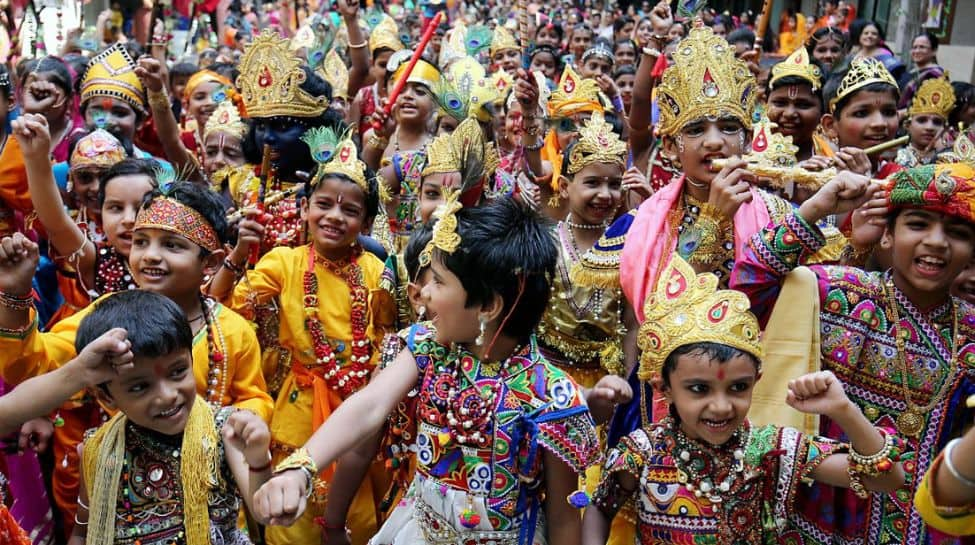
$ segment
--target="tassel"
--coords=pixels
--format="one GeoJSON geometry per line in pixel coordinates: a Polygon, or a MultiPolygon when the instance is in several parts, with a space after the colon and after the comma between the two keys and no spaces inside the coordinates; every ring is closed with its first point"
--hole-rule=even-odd
{"type": "Polygon", "coordinates": [[[469,529],[474,529],[480,524],[481,518],[479,514],[477,514],[473,508],[473,500],[470,494],[468,494],[467,500],[467,507],[464,509],[459,517],[460,522],[463,527],[469,529]]]}
{"type": "Polygon", "coordinates": [[[620,287],[619,272],[618,265],[597,268],[587,264],[580,260],[572,265],[570,272],[570,280],[573,284],[581,287],[592,288],[616,289],[620,287]]]}

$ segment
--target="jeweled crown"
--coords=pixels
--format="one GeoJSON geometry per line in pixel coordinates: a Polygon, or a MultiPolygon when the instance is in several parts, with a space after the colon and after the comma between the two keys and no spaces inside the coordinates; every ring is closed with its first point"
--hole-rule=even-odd
{"type": "Polygon", "coordinates": [[[890,85],[895,89],[899,88],[896,81],[881,61],[871,57],[857,57],[851,63],[850,68],[843,78],[834,97],[829,102],[829,112],[833,113],[837,104],[846,97],[866,86],[875,83],[885,83],[890,85]]]}
{"type": "Polygon", "coordinates": [[[568,174],[575,174],[587,166],[594,163],[606,163],[624,165],[627,149],[626,145],[613,130],[612,125],[605,120],[602,112],[593,112],[592,116],[583,125],[579,132],[579,138],[570,152],[569,157],[568,174]]]}
{"type": "Polygon", "coordinates": [[[659,278],[655,291],[647,299],[644,306],[645,321],[639,329],[638,343],[642,351],[638,375],[641,380],[648,380],[659,374],[668,356],[680,346],[701,342],[710,342],[726,345],[750,354],[761,360],[764,353],[759,337],[760,329],[757,318],[752,314],[748,297],[737,290],[718,290],[718,278],[712,273],[696,274],[692,267],[675,253],[659,278]]]}
{"type": "Polygon", "coordinates": [[[915,93],[908,111],[908,116],[912,117],[917,115],[932,114],[947,119],[955,105],[956,97],[953,88],[948,77],[928,79],[921,84],[915,93]]]}
{"type": "Polygon", "coordinates": [[[369,187],[366,177],[367,165],[358,158],[356,145],[349,134],[336,145],[333,155],[327,162],[319,165],[318,172],[313,180],[312,185],[316,185],[327,176],[337,174],[346,176],[354,182],[368,195],[369,187]]]}
{"type": "Polygon", "coordinates": [[[746,128],[750,128],[755,101],[755,80],[744,61],[735,58],[734,49],[725,39],[714,34],[710,27],[692,28],[687,38],[681,40],[673,54],[674,63],[664,71],[661,82],[657,88],[657,94],[660,117],[657,129],[660,135],[676,135],[686,124],[703,117],[721,117],[729,115],[739,120],[746,128]]]}
{"type": "Polygon", "coordinates": [[[394,20],[387,15],[371,31],[369,42],[370,53],[374,55],[377,50],[385,48],[397,52],[406,48],[399,37],[399,30],[394,20]]]}
{"type": "Polygon", "coordinates": [[[204,141],[208,138],[210,134],[222,132],[242,139],[248,130],[248,126],[242,119],[235,103],[231,99],[226,99],[218,104],[216,108],[207,121],[204,132],[204,141]]]}
{"type": "Polygon", "coordinates": [[[253,117],[270,117],[281,116],[304,117],[318,117],[330,106],[326,97],[314,97],[300,88],[306,77],[301,60],[290,51],[288,40],[281,37],[266,28],[247,48],[239,65],[240,75],[237,79],[237,85],[241,92],[248,116],[253,117]]]}
{"type": "Polygon", "coordinates": [[[326,55],[324,61],[319,69],[319,74],[327,81],[331,84],[333,91],[333,97],[338,97],[349,98],[348,90],[349,76],[349,71],[341,57],[335,49],[331,49],[326,55]]]}
{"type": "Polygon", "coordinates": [[[520,49],[521,47],[512,34],[512,33],[499,24],[494,30],[489,51],[490,56],[493,58],[495,54],[501,51],[509,49],[520,49]]]}
{"type": "Polygon", "coordinates": [[[807,81],[812,85],[813,92],[822,87],[822,72],[818,67],[810,62],[808,53],[805,47],[800,47],[793,52],[788,58],[781,62],[774,65],[771,69],[771,78],[769,84],[773,85],[779,80],[785,77],[792,76],[797,76],[807,81]]]}
{"type": "Polygon", "coordinates": [[[570,65],[566,64],[557,87],[550,96],[548,104],[549,115],[553,117],[566,116],[582,111],[602,110],[602,105],[599,98],[599,87],[595,80],[581,77],[570,65]]]}
{"type": "Polygon", "coordinates": [[[115,98],[126,102],[143,115],[147,113],[145,90],[141,81],[134,72],[135,64],[127,50],[119,43],[115,43],[104,50],[93,58],[89,63],[81,83],[81,102],[85,103],[91,98],[100,96],[115,98]]]}

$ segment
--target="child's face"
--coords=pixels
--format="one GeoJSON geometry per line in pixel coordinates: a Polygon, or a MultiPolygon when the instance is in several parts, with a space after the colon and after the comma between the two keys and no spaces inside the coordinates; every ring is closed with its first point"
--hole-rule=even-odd
{"type": "Polygon", "coordinates": [[[552,55],[546,52],[540,52],[532,57],[530,68],[530,71],[535,72],[541,72],[547,78],[552,81],[556,76],[556,60],[552,55]]]}
{"type": "Polygon", "coordinates": [[[370,74],[375,81],[380,82],[382,81],[385,74],[388,62],[394,51],[387,49],[382,49],[375,57],[374,61],[370,70],[370,74]]]}
{"type": "Polygon", "coordinates": [[[398,122],[407,121],[412,121],[418,123],[426,123],[434,109],[434,104],[433,97],[429,89],[424,85],[410,82],[406,84],[398,98],[394,110],[395,117],[398,122]]]}
{"type": "Polygon", "coordinates": [[[171,86],[171,95],[175,97],[182,97],[186,86],[189,80],[190,76],[182,75],[172,77],[171,86]]]}
{"type": "Polygon", "coordinates": [[[106,181],[104,202],[101,209],[101,221],[102,229],[106,236],[108,243],[124,256],[128,256],[131,250],[133,238],[133,229],[138,211],[145,195],[153,189],[152,180],[147,176],[139,174],[114,177],[106,181]]]}
{"type": "Polygon", "coordinates": [[[459,278],[435,256],[429,268],[431,275],[430,281],[420,290],[420,300],[426,307],[429,315],[433,316],[432,320],[436,329],[437,341],[445,344],[452,343],[472,343],[479,335],[479,305],[466,306],[467,294],[459,278]]]}
{"type": "Polygon", "coordinates": [[[865,49],[869,49],[875,47],[879,44],[880,37],[878,29],[872,25],[868,25],[863,29],[859,39],[859,45],[865,49]]]}
{"type": "Polygon", "coordinates": [[[620,91],[620,96],[624,105],[624,109],[628,112],[632,102],[632,93],[635,81],[635,75],[631,74],[621,74],[615,80],[615,82],[620,91]]]}
{"type": "Polygon", "coordinates": [[[650,20],[644,20],[639,23],[636,30],[636,40],[639,45],[644,46],[650,43],[653,33],[652,24],[650,20]]]}
{"type": "Polygon", "coordinates": [[[183,236],[167,230],[151,228],[141,228],[133,232],[129,260],[130,270],[140,288],[159,293],[177,301],[185,299],[187,295],[198,292],[208,269],[212,267],[219,257],[214,253],[202,259],[200,246],[183,236]]]}
{"type": "Polygon", "coordinates": [[[492,62],[500,68],[510,74],[512,74],[521,67],[521,52],[517,49],[505,49],[496,52],[492,57],[492,62]]]}
{"type": "Polygon", "coordinates": [[[810,85],[802,84],[782,86],[772,90],[768,98],[766,111],[770,120],[778,125],[777,132],[787,136],[792,136],[794,143],[802,143],[809,142],[819,123],[822,113],[821,103],[818,97],[813,93],[810,85]]]}
{"type": "Polygon", "coordinates": [[[536,42],[538,45],[542,45],[546,44],[557,48],[560,46],[557,32],[553,28],[544,27],[539,30],[536,36],[536,42]]]}
{"type": "Polygon", "coordinates": [[[193,88],[189,97],[185,104],[189,116],[196,120],[198,125],[202,130],[210,116],[216,108],[216,103],[212,96],[223,86],[219,82],[213,81],[206,81],[197,85],[193,88]]]}
{"type": "Polygon", "coordinates": [[[426,223],[430,221],[437,207],[444,202],[444,198],[442,188],[447,187],[458,187],[460,183],[460,174],[456,172],[451,173],[434,173],[423,177],[421,184],[418,207],[421,222],[426,223]]]}
{"type": "Polygon", "coordinates": [[[898,124],[897,105],[896,97],[892,91],[869,92],[861,91],[854,94],[835,119],[833,126],[841,147],[850,146],[864,149],[890,140],[895,136],[898,124]]]}
{"type": "Polygon", "coordinates": [[[813,58],[823,64],[825,69],[829,71],[834,63],[841,58],[843,50],[842,45],[838,37],[831,35],[816,43],[812,53],[813,58]]]}
{"type": "Polygon", "coordinates": [[[930,148],[932,143],[938,136],[944,128],[945,124],[945,119],[939,115],[929,114],[920,114],[912,117],[909,122],[908,127],[911,143],[915,148],[923,150],[930,148]]]}
{"type": "Polygon", "coordinates": [[[590,46],[592,41],[592,34],[589,30],[581,29],[573,32],[570,46],[571,52],[575,55],[578,60],[582,55],[590,46]]]}
{"type": "Polygon", "coordinates": [[[612,64],[605,58],[598,56],[592,56],[585,61],[582,68],[582,76],[585,78],[590,78],[594,79],[602,75],[610,75],[612,71],[612,64]]]}
{"type": "Polygon", "coordinates": [[[303,199],[301,209],[302,219],[307,222],[308,237],[313,243],[318,254],[329,259],[338,259],[346,257],[365,224],[366,214],[365,193],[356,183],[335,177],[327,177],[318,184],[308,199],[303,199]]]}
{"type": "Polygon", "coordinates": [[[624,43],[617,46],[614,54],[616,58],[616,65],[619,67],[630,65],[634,65],[636,62],[636,52],[633,46],[628,43],[624,43]]]}
{"type": "Polygon", "coordinates": [[[439,117],[437,125],[437,136],[452,133],[460,123],[455,118],[450,115],[444,114],[439,117]]]}
{"type": "Polygon", "coordinates": [[[305,131],[305,127],[283,118],[262,119],[255,119],[255,139],[258,149],[263,149],[265,144],[270,146],[270,156],[271,164],[279,176],[291,176],[298,170],[304,170],[310,172],[314,164],[306,143],[300,139],[305,131]]]}
{"type": "Polygon", "coordinates": [[[92,129],[102,128],[119,137],[132,141],[138,124],[138,117],[134,109],[127,103],[118,99],[106,97],[93,97],[89,101],[85,110],[85,121],[87,126],[92,129]]]}
{"type": "Polygon", "coordinates": [[[71,192],[76,205],[79,209],[84,208],[90,211],[98,211],[98,201],[99,179],[106,172],[107,168],[92,165],[70,170],[69,174],[71,183],[71,192]]]}
{"type": "Polygon", "coordinates": [[[670,386],[659,385],[662,393],[675,408],[680,420],[681,429],[690,438],[713,445],[721,445],[727,442],[745,419],[751,404],[753,388],[759,376],[754,362],[747,355],[739,355],[723,363],[713,359],[706,354],[694,352],[679,356],[676,366],[669,376],[670,386]]]}
{"type": "Polygon", "coordinates": [[[666,138],[664,142],[667,154],[676,154],[682,164],[686,176],[699,183],[710,183],[718,171],[712,171],[711,160],[718,158],[726,158],[740,155],[744,150],[745,130],[740,121],[732,117],[716,118],[702,118],[688,123],[675,138],[666,138]]]}
{"type": "Polygon", "coordinates": [[[598,225],[609,221],[613,216],[621,200],[622,169],[619,165],[607,163],[594,163],[586,166],[572,177],[572,181],[565,185],[565,191],[574,221],[591,225],[598,225]]]}
{"type": "Polygon", "coordinates": [[[975,246],[975,226],[957,218],[919,209],[905,209],[897,215],[892,233],[889,228],[883,235],[882,245],[892,250],[893,276],[898,288],[916,305],[925,309],[943,301],[956,277],[971,263],[975,246]]]}
{"type": "Polygon", "coordinates": [[[242,141],[240,137],[220,131],[209,134],[204,142],[205,168],[208,177],[224,167],[239,167],[245,163],[242,146],[242,141]]]}
{"type": "Polygon", "coordinates": [[[118,377],[107,383],[109,396],[108,403],[124,413],[129,420],[139,426],[167,435],[176,435],[183,432],[197,394],[192,365],[192,352],[188,349],[183,349],[158,357],[136,357],[131,368],[120,370],[118,377]]]}
{"type": "Polygon", "coordinates": [[[975,304],[975,263],[970,263],[956,278],[952,286],[951,294],[964,300],[971,304],[975,304]]]}

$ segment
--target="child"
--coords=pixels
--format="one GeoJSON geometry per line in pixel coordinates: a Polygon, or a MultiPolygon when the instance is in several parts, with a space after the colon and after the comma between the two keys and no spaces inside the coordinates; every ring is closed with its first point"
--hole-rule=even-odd
{"type": "Polygon", "coordinates": [[[790,382],[787,402],[800,411],[833,417],[850,439],[850,447],[825,439],[806,437],[793,428],[752,427],[747,419],[753,388],[760,375],[762,351],[757,320],[748,310],[748,299],[734,290],[717,290],[717,279],[709,273],[697,274],[682,258],[673,257],[661,275],[654,294],[648,299],[640,335],[641,348],[640,379],[653,381],[654,388],[666,398],[670,415],[656,424],[633,431],[609,454],[593,506],[585,513],[584,544],[605,544],[609,520],[637,492],[638,544],[660,544],[700,542],[766,544],[788,535],[789,542],[805,543],[801,530],[786,529],[801,482],[815,480],[865,493],[865,489],[893,491],[904,477],[898,462],[904,446],[898,438],[872,426],[846,396],[839,381],[829,372],[806,375],[790,382]]]}
{"type": "Polygon", "coordinates": [[[792,137],[792,143],[799,147],[796,157],[800,161],[808,159],[815,154],[813,137],[823,112],[822,95],[822,72],[818,65],[811,62],[805,49],[799,47],[787,59],[771,67],[766,114],[770,121],[777,124],[777,132],[792,137]]]}
{"type": "Polygon", "coordinates": [[[75,342],[78,352],[117,324],[125,323],[130,363],[109,380],[98,385],[97,397],[118,413],[85,440],[82,455],[82,485],[71,544],[96,543],[137,543],[159,545],[175,542],[249,544],[250,540],[236,527],[241,497],[250,508],[250,497],[270,477],[269,432],[262,418],[252,412],[229,407],[213,408],[197,395],[193,371],[193,334],[188,320],[179,305],[161,294],[132,289],[101,301],[81,322],[75,342]]]}
{"type": "Polygon", "coordinates": [[[932,78],[924,81],[914,95],[907,111],[908,118],[906,122],[910,140],[909,144],[899,150],[894,161],[899,165],[906,168],[933,163],[940,150],[939,147],[944,141],[948,118],[955,104],[955,93],[948,78],[932,78]]]}
{"type": "MultiPolygon", "coordinates": [[[[251,219],[242,221],[237,244],[210,287],[210,294],[232,301],[232,306],[248,317],[253,316],[255,306],[277,300],[279,327],[277,335],[282,348],[282,360],[267,362],[264,370],[273,390],[278,392],[271,427],[273,456],[276,464],[300,447],[342,402],[365,385],[376,363],[379,344],[386,330],[392,326],[395,310],[388,298],[379,297],[383,262],[357,245],[357,237],[376,215],[379,207],[377,185],[369,169],[358,158],[352,140],[342,139],[330,161],[325,162],[305,188],[305,197],[300,202],[302,218],[307,223],[309,244],[293,248],[277,248],[267,253],[234,289],[235,271],[242,271],[251,248],[261,235],[261,226],[251,219]]],[[[379,465],[354,502],[350,523],[355,543],[361,543],[376,531],[376,507],[386,486],[379,465]]],[[[271,527],[266,534],[270,544],[305,542],[320,539],[321,531],[313,520],[322,514],[323,505],[319,504],[291,528],[271,527]]]]}
{"type": "MultiPolygon", "coordinates": [[[[880,245],[891,252],[892,270],[868,273],[852,267],[809,266],[818,279],[822,368],[835,373],[867,418],[876,425],[895,426],[907,440],[908,450],[914,452],[913,461],[905,466],[906,479],[895,495],[872,494],[866,504],[853,505],[851,495],[819,487],[804,495],[799,509],[804,527],[836,535],[836,539],[866,543],[929,543],[932,538],[909,501],[940,446],[972,416],[960,405],[975,389],[971,376],[975,315],[970,305],[949,295],[953,279],[970,264],[975,248],[975,220],[970,207],[972,192],[975,188],[975,170],[969,164],[929,165],[896,173],[884,187],[852,173],[842,173],[803,204],[798,211],[752,237],[742,259],[735,265],[734,286],[748,294],[757,315],[764,316],[777,296],[784,275],[801,264],[824,244],[819,229],[811,225],[827,214],[851,211],[880,194],[890,207],[880,245]]],[[[840,439],[844,433],[831,418],[821,420],[822,435],[840,439]]]]}
{"type": "Polygon", "coordinates": [[[493,539],[500,543],[545,543],[579,544],[580,516],[566,500],[575,488],[577,476],[593,459],[598,445],[592,421],[574,382],[544,360],[532,333],[547,304],[557,253],[547,229],[529,212],[510,199],[500,199],[485,207],[462,208],[452,193],[420,263],[429,263],[433,280],[422,289],[423,302],[434,315],[435,334],[420,324],[408,330],[405,350],[362,391],[345,402],[301,450],[275,469],[279,474],[257,494],[258,509],[274,523],[289,523],[301,514],[315,468],[331,463],[338,455],[377,431],[411,388],[420,392],[417,404],[417,474],[409,492],[371,543],[378,544],[448,543],[493,539]],[[543,486],[546,502],[540,503],[543,486]]]}

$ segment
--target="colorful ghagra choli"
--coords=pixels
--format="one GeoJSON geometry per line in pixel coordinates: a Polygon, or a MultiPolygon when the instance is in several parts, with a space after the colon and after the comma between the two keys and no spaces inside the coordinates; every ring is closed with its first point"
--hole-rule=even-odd
{"type": "MultiPolygon", "coordinates": [[[[806,533],[818,536],[821,542],[881,545],[895,544],[914,545],[943,542],[940,535],[928,530],[911,503],[914,493],[935,456],[972,416],[964,401],[975,389],[975,308],[960,300],[953,300],[924,313],[893,285],[889,273],[869,273],[856,268],[837,266],[809,266],[818,278],[822,367],[841,379],[847,394],[874,425],[897,429],[908,443],[908,455],[904,464],[906,479],[903,487],[893,494],[874,493],[866,500],[858,500],[852,492],[817,485],[800,499],[795,522],[806,533]],[[907,356],[899,355],[895,335],[899,329],[907,356]]],[[[821,232],[796,215],[789,215],[781,225],[769,227],[752,237],[744,259],[736,264],[733,286],[749,295],[756,315],[767,316],[777,297],[783,277],[824,244],[821,232]]],[[[843,438],[841,429],[827,418],[821,418],[821,433],[826,437],[843,438]]]]}
{"type": "Polygon", "coordinates": [[[593,505],[608,515],[613,515],[627,502],[634,501],[638,515],[637,542],[641,545],[693,544],[750,545],[781,543],[803,544],[808,541],[788,528],[788,516],[801,487],[810,477],[810,473],[828,456],[846,448],[843,444],[825,439],[806,437],[795,429],[770,426],[752,427],[746,422],[724,446],[704,447],[686,437],[670,417],[648,428],[638,429],[628,435],[608,454],[602,479],[593,499],[593,505]],[[626,491],[619,481],[619,473],[629,473],[638,484],[636,490],[626,491]]]}
{"type": "Polygon", "coordinates": [[[419,375],[417,386],[415,455],[417,472],[408,492],[370,543],[374,545],[442,545],[467,544],[522,545],[546,543],[540,503],[544,477],[543,450],[553,454],[577,472],[583,472],[596,456],[598,442],[590,413],[574,381],[549,363],[539,352],[534,338],[503,363],[483,364],[461,347],[448,348],[436,342],[432,333],[420,324],[405,331],[405,343],[415,357],[419,375]]]}

